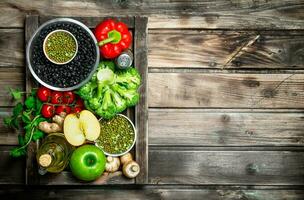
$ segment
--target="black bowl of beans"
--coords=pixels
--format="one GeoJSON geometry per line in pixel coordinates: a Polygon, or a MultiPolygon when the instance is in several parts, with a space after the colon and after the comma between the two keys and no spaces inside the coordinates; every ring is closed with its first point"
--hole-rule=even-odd
{"type": "Polygon", "coordinates": [[[51,89],[59,91],[67,91],[77,89],[89,81],[98,66],[100,57],[96,39],[90,29],[82,23],[76,20],[69,18],[56,18],[45,23],[40,26],[29,41],[26,50],[26,58],[27,64],[34,78],[41,84],[51,89]],[[60,46],[63,42],[68,42],[65,44],[60,46]]]}

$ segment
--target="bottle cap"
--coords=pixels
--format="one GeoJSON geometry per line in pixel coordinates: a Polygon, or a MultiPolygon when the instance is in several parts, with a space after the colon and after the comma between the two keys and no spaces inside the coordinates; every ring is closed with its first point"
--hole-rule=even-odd
{"type": "Polygon", "coordinates": [[[39,159],[39,164],[43,167],[47,167],[51,164],[52,158],[49,154],[44,154],[40,156],[39,159]]]}
{"type": "Polygon", "coordinates": [[[132,64],[133,60],[133,55],[131,51],[129,50],[122,52],[115,60],[115,62],[116,66],[120,69],[125,69],[129,68],[132,64]]]}

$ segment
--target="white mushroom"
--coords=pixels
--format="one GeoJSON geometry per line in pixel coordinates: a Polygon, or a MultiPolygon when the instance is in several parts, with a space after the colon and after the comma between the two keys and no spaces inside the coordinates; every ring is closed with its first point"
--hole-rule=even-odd
{"type": "Polygon", "coordinates": [[[120,161],[122,165],[123,165],[128,162],[133,160],[132,155],[131,153],[128,153],[120,157],[120,161]]]}
{"type": "Polygon", "coordinates": [[[123,173],[126,177],[130,178],[134,178],[138,175],[140,171],[140,167],[139,166],[137,162],[136,164],[136,162],[132,160],[128,162],[123,165],[123,173]]]}
{"type": "Polygon", "coordinates": [[[108,156],[107,159],[106,166],[105,168],[107,172],[113,172],[118,171],[118,170],[120,166],[120,159],[116,157],[114,157],[108,156]]]}

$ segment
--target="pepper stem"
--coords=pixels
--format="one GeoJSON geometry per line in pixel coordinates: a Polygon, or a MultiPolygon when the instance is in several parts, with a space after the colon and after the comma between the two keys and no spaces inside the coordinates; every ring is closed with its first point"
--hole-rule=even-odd
{"type": "Polygon", "coordinates": [[[108,38],[107,38],[103,40],[98,43],[99,46],[102,46],[106,44],[111,42],[111,43],[115,44],[119,42],[121,39],[121,33],[115,30],[111,30],[113,31],[108,32],[108,38]]]}

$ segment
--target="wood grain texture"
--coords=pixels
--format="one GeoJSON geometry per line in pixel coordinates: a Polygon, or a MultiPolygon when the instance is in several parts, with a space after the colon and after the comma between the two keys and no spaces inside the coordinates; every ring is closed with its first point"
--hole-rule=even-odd
{"type": "Polygon", "coordinates": [[[225,74],[183,73],[150,73],[148,77],[149,85],[149,107],[183,107],[226,108],[304,108],[304,103],[303,99],[304,95],[303,85],[304,87],[304,74],[225,74]]]}
{"type": "MultiPolygon", "coordinates": [[[[225,68],[244,69],[254,68],[273,69],[304,69],[304,31],[262,31],[258,32],[252,31],[217,31],[195,30],[150,30],[148,35],[149,43],[148,59],[150,68],[206,68],[215,69],[222,68],[225,62],[233,52],[236,49],[241,46],[256,35],[260,33],[260,38],[251,46],[242,50],[240,54],[225,68]]],[[[24,64],[24,41],[23,31],[19,29],[0,29],[0,67],[22,67],[24,64]]],[[[96,25],[101,19],[99,18],[85,18],[75,18],[92,27],[96,25]]],[[[134,21],[129,18],[122,18],[123,21],[134,26],[134,21]]],[[[53,17],[42,17],[41,21],[52,19],[53,17]]]]}
{"type": "Polygon", "coordinates": [[[12,98],[9,92],[8,88],[23,90],[24,90],[24,83],[23,81],[24,77],[24,73],[22,68],[12,68],[10,67],[6,68],[0,67],[0,107],[7,106],[13,106],[15,103],[12,98]]]}
{"type": "Polygon", "coordinates": [[[129,179],[123,176],[121,172],[116,172],[108,177],[106,176],[109,176],[105,174],[94,181],[92,182],[84,182],[79,180],[74,177],[70,171],[64,171],[58,174],[52,174],[50,173],[39,177],[39,184],[42,185],[83,185],[81,186],[90,185],[117,185],[132,184],[136,183],[134,179],[129,179]]]}
{"type": "Polygon", "coordinates": [[[177,150],[179,149],[161,150],[158,148],[149,149],[149,182],[153,184],[200,184],[204,185],[217,184],[228,185],[232,184],[241,185],[303,185],[304,181],[304,156],[303,152],[280,151],[219,151],[211,150],[205,151],[196,149],[190,150],[177,150]]]}
{"type": "MultiPolygon", "coordinates": [[[[36,156],[37,148],[39,145],[39,140],[35,142],[30,142],[30,143],[27,147],[26,167],[25,172],[25,184],[27,185],[31,185],[38,184],[39,182],[38,165],[37,167],[36,156]]],[[[28,15],[26,16],[25,25],[25,37],[26,45],[38,27],[39,23],[39,19],[37,15],[28,15]]],[[[29,68],[26,63],[25,70],[25,88],[27,93],[30,93],[33,87],[35,87],[35,83],[33,82],[33,78],[30,72],[29,68]]]]}
{"type": "Polygon", "coordinates": [[[135,108],[135,122],[137,129],[137,134],[138,132],[136,143],[136,155],[135,157],[140,167],[140,174],[136,178],[136,184],[146,184],[148,181],[148,107],[147,92],[148,88],[147,81],[148,74],[147,57],[147,25],[148,19],[145,17],[135,17],[134,53],[135,57],[134,62],[135,67],[137,68],[141,76],[141,85],[138,91],[140,94],[140,98],[138,103],[135,108]]]}
{"type": "Polygon", "coordinates": [[[303,29],[304,7],[303,1],[295,1],[291,0],[281,1],[252,1],[250,0],[234,1],[217,0],[219,1],[205,0],[201,0],[181,1],[177,0],[169,1],[160,1],[138,0],[130,1],[110,0],[100,1],[96,0],[82,1],[77,0],[67,1],[53,0],[55,1],[42,1],[36,0],[32,1],[14,0],[16,1],[5,0],[0,2],[0,11],[2,14],[0,20],[0,27],[23,27],[23,21],[26,14],[35,14],[69,16],[103,16],[108,15],[112,16],[121,15],[145,15],[150,17],[149,27],[154,28],[200,28],[249,29],[303,29]]]}
{"type": "Polygon", "coordinates": [[[294,112],[290,111],[280,111],[276,110],[270,111],[260,110],[256,111],[246,110],[238,110],[182,109],[149,109],[149,145],[174,146],[263,146],[304,146],[304,116],[303,111],[294,112]]]}
{"type": "Polygon", "coordinates": [[[0,165],[0,185],[13,185],[24,184],[24,158],[13,158],[9,156],[9,153],[12,148],[14,148],[14,146],[0,146],[0,156],[1,160],[0,165]]]}
{"type": "Polygon", "coordinates": [[[12,109],[10,108],[1,108],[0,106],[0,145],[18,145],[18,137],[17,139],[18,134],[23,130],[17,130],[9,128],[4,125],[3,120],[6,116],[7,117],[11,116],[12,112],[12,109]]]}
{"type": "Polygon", "coordinates": [[[24,64],[24,43],[23,41],[24,33],[22,29],[0,29],[0,67],[8,67],[23,66],[24,64]]]}
{"type": "Polygon", "coordinates": [[[181,188],[171,189],[164,189],[160,188],[158,189],[149,187],[145,187],[140,190],[132,189],[114,188],[104,189],[99,188],[97,189],[50,189],[46,190],[40,189],[31,189],[27,190],[19,189],[9,189],[0,191],[0,197],[11,199],[23,199],[26,197],[34,200],[39,199],[43,196],[43,199],[50,199],[54,200],[61,199],[71,200],[90,199],[98,199],[102,196],[103,199],[112,200],[143,200],[141,199],[150,200],[182,200],[186,199],[191,200],[201,200],[203,199],[214,200],[265,200],[265,196],[269,200],[276,200],[280,199],[289,200],[302,200],[304,195],[304,190],[276,190],[272,189],[268,190],[245,190],[237,189],[233,190],[225,189],[185,189],[181,188]]]}
{"type": "MultiPolygon", "coordinates": [[[[108,18],[114,18],[112,17],[106,17],[108,16],[102,17],[82,17],[72,16],[72,18],[79,21],[83,23],[87,26],[92,29],[96,27],[96,25],[103,21],[104,20],[108,18]]],[[[132,17],[115,17],[114,19],[118,21],[121,21],[125,23],[130,29],[134,28],[134,18],[132,17]]],[[[59,17],[61,16],[40,16],[39,19],[39,23],[42,24],[49,20],[59,17]]],[[[67,17],[69,17],[68,15],[67,17]]]]}
{"type": "Polygon", "coordinates": [[[295,32],[289,31],[262,31],[258,32],[254,31],[218,31],[196,30],[151,30],[149,33],[149,67],[157,67],[164,68],[168,67],[181,68],[222,68],[223,66],[234,51],[258,35],[260,36],[258,40],[254,42],[250,47],[243,48],[227,67],[234,68],[283,68],[298,69],[304,67],[304,32],[300,31],[295,32]]]}

